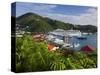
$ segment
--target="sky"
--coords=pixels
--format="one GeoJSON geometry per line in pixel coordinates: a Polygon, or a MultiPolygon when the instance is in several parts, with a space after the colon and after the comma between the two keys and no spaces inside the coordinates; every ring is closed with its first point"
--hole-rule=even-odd
{"type": "Polygon", "coordinates": [[[17,2],[16,5],[16,17],[20,16],[26,13],[31,12],[35,13],[44,17],[48,17],[55,20],[59,20],[65,22],[65,23],[69,23],[83,25],[93,25],[97,26],[97,9],[96,7],[82,6],[65,5],[49,4],[35,3],[31,3],[17,2]]]}

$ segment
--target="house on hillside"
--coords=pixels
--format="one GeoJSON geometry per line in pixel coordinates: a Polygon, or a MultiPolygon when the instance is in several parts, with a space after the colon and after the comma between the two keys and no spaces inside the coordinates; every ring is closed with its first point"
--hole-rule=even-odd
{"type": "Polygon", "coordinates": [[[32,37],[34,41],[41,41],[45,40],[45,35],[41,33],[42,34],[36,34],[32,36],[34,37],[32,37]]]}
{"type": "Polygon", "coordinates": [[[48,50],[50,51],[54,51],[60,48],[58,47],[57,47],[51,44],[48,44],[48,50]]]}
{"type": "Polygon", "coordinates": [[[92,52],[96,50],[97,49],[89,45],[87,45],[83,47],[82,46],[81,51],[86,52],[92,52]]]}

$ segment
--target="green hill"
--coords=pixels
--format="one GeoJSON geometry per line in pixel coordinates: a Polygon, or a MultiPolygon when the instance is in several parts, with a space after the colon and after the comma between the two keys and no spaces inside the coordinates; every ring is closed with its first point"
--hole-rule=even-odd
{"type": "Polygon", "coordinates": [[[38,32],[47,32],[52,30],[52,27],[48,24],[50,23],[48,23],[44,20],[45,19],[40,16],[33,13],[28,13],[23,15],[19,17],[18,17],[16,22],[17,22],[18,25],[19,23],[21,28],[24,28],[25,31],[38,32]]]}
{"type": "Polygon", "coordinates": [[[19,27],[21,30],[33,32],[47,32],[51,31],[55,29],[59,29],[58,28],[67,30],[71,29],[75,29],[85,32],[97,32],[97,27],[96,26],[88,25],[80,26],[82,25],[75,25],[68,23],[60,22],[62,21],[53,20],[49,18],[43,17],[34,13],[27,13],[25,14],[20,16],[16,18],[16,24],[19,24],[19,27]]]}

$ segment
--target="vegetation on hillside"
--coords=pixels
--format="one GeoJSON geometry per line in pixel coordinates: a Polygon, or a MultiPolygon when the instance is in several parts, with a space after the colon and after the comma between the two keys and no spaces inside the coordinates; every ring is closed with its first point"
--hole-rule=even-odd
{"type": "Polygon", "coordinates": [[[82,25],[84,26],[80,25],[76,25],[68,23],[60,22],[62,21],[52,20],[53,19],[43,17],[33,13],[27,13],[23,15],[16,18],[16,23],[20,25],[19,27],[20,29],[21,30],[33,32],[47,32],[58,28],[67,30],[71,29],[75,29],[79,30],[83,32],[90,32],[94,33],[97,32],[97,27],[92,25],[82,25]]]}
{"type": "Polygon", "coordinates": [[[16,72],[25,72],[40,71],[45,71],[58,70],[62,70],[77,69],[95,68],[97,67],[97,54],[96,52],[85,54],[87,53],[83,53],[79,51],[75,52],[70,50],[67,50],[65,51],[70,53],[68,54],[64,54],[64,52],[63,52],[60,50],[59,50],[52,52],[48,51],[47,44],[47,42],[46,41],[36,42],[33,40],[32,41],[32,37],[27,35],[28,36],[25,36],[21,38],[16,38],[16,72]]]}

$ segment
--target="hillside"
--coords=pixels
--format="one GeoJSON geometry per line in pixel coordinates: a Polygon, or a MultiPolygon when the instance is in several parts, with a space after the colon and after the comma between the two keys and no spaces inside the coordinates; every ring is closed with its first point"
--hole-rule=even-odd
{"type": "Polygon", "coordinates": [[[52,30],[52,28],[49,24],[49,23],[46,22],[42,17],[32,13],[28,13],[23,15],[19,17],[18,17],[16,22],[18,23],[16,24],[20,24],[20,28],[24,28],[25,31],[38,32],[47,32],[51,30],[52,30]]]}
{"type": "Polygon", "coordinates": [[[60,22],[62,21],[52,20],[53,19],[43,17],[34,13],[27,13],[23,15],[16,18],[16,23],[19,24],[19,29],[26,31],[35,32],[46,32],[51,31],[55,29],[59,29],[58,28],[67,30],[71,29],[75,29],[79,30],[83,32],[94,32],[92,33],[97,32],[97,27],[92,25],[83,25],[85,26],[79,25],[75,25],[68,23],[60,22]]]}

